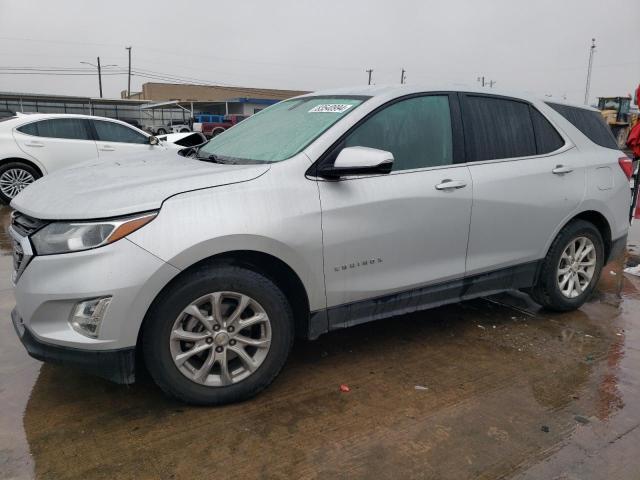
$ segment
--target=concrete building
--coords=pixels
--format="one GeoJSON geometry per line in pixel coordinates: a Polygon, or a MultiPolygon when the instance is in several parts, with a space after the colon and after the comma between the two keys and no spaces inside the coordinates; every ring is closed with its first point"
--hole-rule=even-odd
{"type": "MultiPolygon", "coordinates": [[[[181,109],[190,117],[200,114],[233,114],[249,116],[279,101],[303,94],[308,92],[303,91],[207,85],[179,84],[149,82],[142,84],[142,90],[131,94],[128,99],[149,102],[141,109],[153,112],[157,109],[177,108],[181,109]]],[[[121,91],[121,97],[127,100],[127,91],[121,91]]]]}
{"type": "Polygon", "coordinates": [[[134,92],[128,98],[126,90],[121,92],[121,98],[128,100],[147,102],[139,108],[152,117],[152,123],[156,125],[164,121],[163,111],[169,109],[179,109],[187,119],[202,114],[225,115],[230,114],[249,116],[279,101],[307,93],[304,91],[206,85],[161,83],[148,82],[143,84],[141,92],[134,92]]]}
{"type": "MultiPolygon", "coordinates": [[[[267,100],[282,100],[307,93],[303,91],[256,88],[184,84],[178,84],[147,82],[142,85],[142,90],[131,94],[129,99],[142,100],[149,100],[155,102],[177,101],[182,102],[227,102],[237,98],[247,98],[267,100]]],[[[125,90],[120,93],[123,99],[128,98],[125,90]]]]}

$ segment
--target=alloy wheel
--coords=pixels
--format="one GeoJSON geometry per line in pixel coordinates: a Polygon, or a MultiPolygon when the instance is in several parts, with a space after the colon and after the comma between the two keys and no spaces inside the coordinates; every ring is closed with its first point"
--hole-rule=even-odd
{"type": "Polygon", "coordinates": [[[19,168],[10,168],[2,173],[0,176],[0,190],[7,198],[13,198],[30,184],[34,182],[35,180],[34,176],[26,170],[19,168]]]}
{"type": "Polygon", "coordinates": [[[579,296],[588,288],[594,277],[596,266],[596,250],[594,244],[589,238],[582,236],[570,241],[561,255],[557,270],[557,278],[558,286],[562,294],[568,298],[575,298],[579,296]]]}
{"type": "Polygon", "coordinates": [[[219,387],[237,383],[253,374],[264,361],[268,354],[271,342],[271,324],[265,309],[254,299],[238,292],[224,291],[211,293],[197,299],[186,307],[174,322],[169,339],[171,355],[176,368],[186,377],[192,381],[202,385],[219,387]]]}

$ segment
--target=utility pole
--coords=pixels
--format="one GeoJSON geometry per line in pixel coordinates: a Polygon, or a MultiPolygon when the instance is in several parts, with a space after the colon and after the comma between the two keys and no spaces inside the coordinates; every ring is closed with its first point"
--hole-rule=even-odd
{"type": "Polygon", "coordinates": [[[101,77],[101,72],[100,57],[97,57],[97,67],[99,83],[99,92],[100,98],[103,98],[102,86],[101,77]]]}
{"type": "Polygon", "coordinates": [[[401,73],[401,79],[400,83],[403,84],[404,84],[406,80],[406,76],[405,74],[406,72],[404,68],[402,68],[401,73]]]}
{"type": "Polygon", "coordinates": [[[486,81],[485,76],[479,76],[478,78],[477,76],[477,80],[481,85],[482,87],[489,86],[489,88],[493,88],[493,85],[497,83],[496,81],[492,80],[487,80],[486,81]]]}
{"type": "MultiPolygon", "coordinates": [[[[101,77],[101,68],[100,57],[97,57],[97,64],[93,64],[89,62],[79,62],[82,64],[86,64],[91,66],[95,68],[97,68],[99,84],[99,92],[100,98],[103,98],[102,84],[101,77]]],[[[106,65],[104,66],[105,68],[110,67],[114,67],[118,65],[112,64],[111,65],[106,65]]]]}
{"type": "Polygon", "coordinates": [[[592,66],[593,62],[593,58],[595,51],[596,45],[595,43],[596,39],[592,37],[592,43],[590,47],[587,76],[585,90],[584,104],[587,105],[589,100],[589,93],[591,80],[592,66]]]}
{"type": "Polygon", "coordinates": [[[131,46],[127,47],[125,47],[128,51],[128,83],[127,94],[127,98],[130,98],[131,92],[130,88],[131,82],[131,46]]]}
{"type": "Polygon", "coordinates": [[[364,70],[368,73],[368,85],[371,85],[371,82],[373,69],[366,69],[368,70],[364,70]]]}

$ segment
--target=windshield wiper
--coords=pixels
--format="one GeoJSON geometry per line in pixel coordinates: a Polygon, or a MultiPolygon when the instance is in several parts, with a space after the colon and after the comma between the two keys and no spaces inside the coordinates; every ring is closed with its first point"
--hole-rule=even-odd
{"type": "Polygon", "coordinates": [[[221,160],[221,158],[214,154],[210,154],[206,156],[201,156],[197,154],[196,157],[199,160],[206,161],[214,163],[224,164],[228,162],[226,162],[221,160]]]}

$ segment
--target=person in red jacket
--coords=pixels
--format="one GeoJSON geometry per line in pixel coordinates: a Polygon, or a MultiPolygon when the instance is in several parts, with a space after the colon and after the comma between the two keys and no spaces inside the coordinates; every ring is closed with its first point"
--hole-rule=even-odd
{"type": "Polygon", "coordinates": [[[631,130],[628,136],[627,141],[627,147],[631,150],[633,154],[636,159],[640,158],[640,122],[639,120],[631,130]]]}
{"type": "Polygon", "coordinates": [[[627,140],[627,146],[631,151],[636,161],[633,164],[632,170],[634,173],[634,186],[632,194],[632,214],[636,219],[640,219],[640,196],[638,191],[640,187],[640,168],[636,170],[638,162],[640,159],[640,121],[638,121],[629,133],[627,140]],[[633,212],[634,206],[635,204],[635,212],[633,212]]]}

